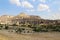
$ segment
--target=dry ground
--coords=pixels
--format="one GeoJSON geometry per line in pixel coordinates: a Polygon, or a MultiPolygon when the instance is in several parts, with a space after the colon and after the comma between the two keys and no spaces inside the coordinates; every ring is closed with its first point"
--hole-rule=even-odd
{"type": "Polygon", "coordinates": [[[44,33],[40,33],[28,34],[18,34],[5,31],[1,31],[0,29],[0,40],[60,40],[60,33],[58,32],[49,32],[47,33],[48,32],[44,33]]]}

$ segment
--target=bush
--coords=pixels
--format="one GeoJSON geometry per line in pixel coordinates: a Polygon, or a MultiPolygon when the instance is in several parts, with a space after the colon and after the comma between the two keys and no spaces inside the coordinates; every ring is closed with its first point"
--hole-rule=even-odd
{"type": "Polygon", "coordinates": [[[3,27],[4,26],[0,26],[0,31],[3,27]]]}
{"type": "Polygon", "coordinates": [[[23,31],[19,28],[18,28],[14,30],[18,33],[21,33],[23,31]]]}
{"type": "Polygon", "coordinates": [[[13,24],[12,26],[19,26],[17,24],[13,24]]]}
{"type": "Polygon", "coordinates": [[[7,26],[5,26],[6,31],[9,27],[7,26]]]}
{"type": "Polygon", "coordinates": [[[54,26],[56,25],[42,25],[39,27],[35,27],[33,31],[38,32],[51,32],[55,31],[60,32],[60,26],[58,25],[54,26]]]}
{"type": "Polygon", "coordinates": [[[36,27],[32,29],[34,30],[32,31],[38,32],[42,31],[42,28],[40,27],[36,27]]]}

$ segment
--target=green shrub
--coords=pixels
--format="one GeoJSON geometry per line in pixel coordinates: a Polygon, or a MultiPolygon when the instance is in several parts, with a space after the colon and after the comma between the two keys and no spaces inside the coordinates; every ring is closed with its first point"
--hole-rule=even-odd
{"type": "Polygon", "coordinates": [[[5,26],[6,31],[9,27],[7,26],[5,26]]]}
{"type": "Polygon", "coordinates": [[[21,33],[23,31],[19,28],[15,29],[16,33],[21,33]]]}

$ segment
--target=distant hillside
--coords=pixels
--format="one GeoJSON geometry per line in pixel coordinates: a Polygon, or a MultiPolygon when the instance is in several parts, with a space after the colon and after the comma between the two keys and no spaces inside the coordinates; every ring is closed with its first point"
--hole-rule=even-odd
{"type": "Polygon", "coordinates": [[[21,13],[15,16],[4,15],[0,16],[0,23],[3,24],[10,24],[19,22],[20,23],[26,23],[26,22],[30,24],[60,24],[60,20],[49,20],[43,19],[39,16],[31,15],[29,15],[25,13],[21,13]]]}
{"type": "Polygon", "coordinates": [[[0,16],[0,23],[5,24],[10,21],[11,21],[11,20],[14,16],[13,16],[4,15],[0,16]]]}

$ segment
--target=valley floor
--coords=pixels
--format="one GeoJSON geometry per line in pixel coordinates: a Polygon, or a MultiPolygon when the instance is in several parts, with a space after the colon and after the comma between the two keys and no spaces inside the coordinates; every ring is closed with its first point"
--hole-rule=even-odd
{"type": "Polygon", "coordinates": [[[60,40],[60,32],[48,32],[42,33],[44,32],[40,33],[28,34],[19,34],[11,32],[9,32],[6,30],[0,30],[0,40],[60,40]]]}

